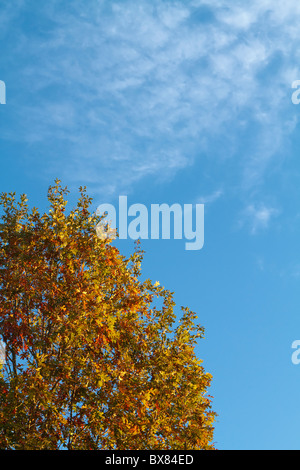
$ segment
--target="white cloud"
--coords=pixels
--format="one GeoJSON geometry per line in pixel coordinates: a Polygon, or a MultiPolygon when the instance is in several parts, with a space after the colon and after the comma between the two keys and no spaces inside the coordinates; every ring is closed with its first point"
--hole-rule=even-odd
{"type": "Polygon", "coordinates": [[[244,211],[241,219],[239,224],[243,225],[247,224],[250,228],[251,233],[255,234],[259,231],[268,228],[271,222],[271,219],[279,214],[279,209],[272,207],[268,207],[264,205],[260,204],[259,205],[249,204],[244,211]]]}
{"type": "Polygon", "coordinates": [[[218,19],[222,22],[228,25],[233,28],[240,30],[246,30],[255,22],[257,17],[256,12],[248,8],[246,11],[245,5],[241,6],[236,6],[232,8],[226,10],[222,10],[218,15],[218,19]]]}
{"type": "Polygon", "coordinates": [[[203,204],[210,204],[218,200],[224,193],[222,189],[218,189],[212,193],[205,196],[201,196],[198,201],[198,203],[203,204]]]}
{"type": "MultiPolygon", "coordinates": [[[[216,159],[230,153],[239,169],[237,189],[247,191],[264,181],[264,176],[289,134],[295,127],[298,118],[291,115],[290,126],[282,127],[282,114],[289,109],[290,101],[286,91],[297,71],[300,9],[298,1],[290,0],[282,4],[269,0],[246,3],[238,0],[230,5],[221,0],[216,0],[212,5],[203,1],[150,2],[92,2],[88,9],[85,3],[80,1],[60,15],[59,1],[43,6],[41,12],[51,21],[52,27],[47,36],[22,35],[22,43],[16,51],[15,60],[34,101],[22,101],[15,114],[22,124],[23,133],[17,137],[39,145],[56,142],[65,151],[64,172],[75,182],[83,177],[94,184],[95,191],[129,188],[137,181],[150,174],[157,176],[171,174],[194,162],[212,147],[218,151],[216,159]],[[248,148],[241,148],[241,128],[245,131],[253,124],[257,126],[257,131],[249,130],[255,139],[248,148]],[[208,8],[216,19],[202,23],[197,20],[197,8],[208,8]],[[272,62],[279,51],[282,62],[272,72],[272,62]],[[272,77],[267,81],[263,76],[269,66],[272,77]],[[23,61],[24,53],[29,60],[23,61]]],[[[53,146],[48,145],[47,159],[50,168],[59,163],[52,156],[53,146]]],[[[229,180],[224,182],[225,186],[233,183],[229,180]]]]}

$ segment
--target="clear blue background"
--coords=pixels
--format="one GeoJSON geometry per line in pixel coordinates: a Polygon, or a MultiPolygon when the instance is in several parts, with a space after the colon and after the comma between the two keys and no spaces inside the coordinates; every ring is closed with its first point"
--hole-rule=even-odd
{"type": "MultiPolygon", "coordinates": [[[[214,397],[213,408],[219,414],[215,434],[216,447],[220,449],[299,449],[299,405],[300,367],[292,363],[292,342],[300,337],[299,302],[300,263],[299,250],[300,221],[299,106],[292,104],[292,82],[299,79],[300,3],[296,0],[210,1],[198,0],[108,1],[94,0],[70,2],[53,0],[49,2],[11,0],[0,5],[0,78],[7,86],[7,105],[0,105],[0,190],[28,194],[30,205],[48,211],[47,190],[57,176],[70,189],[69,208],[73,207],[78,199],[78,187],[86,185],[95,210],[102,203],[118,204],[118,195],[128,195],[128,204],[141,203],[149,207],[153,203],[205,204],[205,244],[201,251],[185,251],[184,240],[146,240],[142,245],[145,250],[143,274],[173,291],[179,314],[181,304],[196,311],[207,336],[197,344],[197,353],[214,379],[210,392],[214,397]]],[[[118,240],[117,244],[124,255],[132,251],[134,242],[118,240]]]]}

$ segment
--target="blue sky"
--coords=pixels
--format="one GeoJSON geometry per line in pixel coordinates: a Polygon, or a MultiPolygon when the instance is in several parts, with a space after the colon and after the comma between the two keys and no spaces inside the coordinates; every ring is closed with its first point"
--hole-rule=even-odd
{"type": "MultiPolygon", "coordinates": [[[[0,5],[0,79],[6,83],[6,105],[0,105],[0,190],[27,194],[31,205],[47,211],[47,189],[57,176],[70,190],[70,207],[77,201],[79,186],[86,185],[95,209],[102,203],[117,204],[119,195],[127,195],[129,204],[142,203],[148,207],[154,203],[205,204],[205,244],[200,251],[186,251],[183,240],[145,240],[142,245],[145,251],[143,276],[156,280],[175,293],[175,301],[196,311],[207,335],[196,348],[212,378],[213,409],[219,414],[215,434],[216,447],[220,449],[299,449],[299,400],[300,366],[292,363],[292,342],[300,338],[299,294],[300,272],[299,240],[300,224],[299,106],[292,103],[292,82],[300,79],[299,27],[300,7],[298,0],[209,1],[195,0],[110,1],[106,0],[37,2],[32,0],[13,0],[0,5]]],[[[118,246],[125,255],[132,250],[133,241],[118,240],[118,246]]]]}

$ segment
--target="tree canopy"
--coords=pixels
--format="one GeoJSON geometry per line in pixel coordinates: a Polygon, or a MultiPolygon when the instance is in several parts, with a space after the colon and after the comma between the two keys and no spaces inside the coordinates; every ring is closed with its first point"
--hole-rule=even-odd
{"type": "Polygon", "coordinates": [[[90,211],[92,199],[87,196],[85,187],[79,187],[80,195],[76,207],[67,214],[66,210],[68,189],[57,179],[48,191],[49,211],[41,216],[37,208],[29,209],[26,195],[22,194],[17,202],[15,193],[1,193],[2,222],[0,229],[0,335],[5,345],[6,359],[0,370],[0,449],[126,449],[130,450],[157,449],[214,449],[213,438],[215,415],[211,408],[211,397],[207,394],[212,378],[195,354],[195,345],[204,335],[204,328],[196,323],[196,314],[186,307],[180,309],[179,319],[174,310],[173,293],[156,283],[141,280],[141,267],[143,253],[138,242],[132,254],[126,259],[108,238],[97,238],[95,226],[103,221],[103,216],[90,211]]]}

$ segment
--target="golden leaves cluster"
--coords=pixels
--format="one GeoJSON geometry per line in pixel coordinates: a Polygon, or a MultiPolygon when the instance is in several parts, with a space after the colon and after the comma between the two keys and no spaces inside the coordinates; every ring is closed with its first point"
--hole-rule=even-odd
{"type": "Polygon", "coordinates": [[[86,194],[86,188],[80,188],[80,197],[76,208],[66,214],[66,196],[68,192],[57,179],[48,192],[49,212],[41,215],[35,207],[30,213],[25,195],[16,203],[15,193],[1,194],[0,203],[3,211],[0,229],[0,334],[6,345],[6,362],[1,371],[0,382],[0,448],[9,449],[213,449],[213,426],[215,414],[211,409],[211,397],[206,394],[211,382],[211,375],[206,373],[194,350],[197,340],[203,336],[204,329],[196,325],[196,315],[184,307],[177,327],[172,294],[157,283],[140,280],[143,253],[138,244],[130,257],[126,259],[108,239],[98,239],[95,229],[101,218],[88,210],[92,201],[86,194]],[[162,308],[154,306],[162,300],[162,308]]]}

